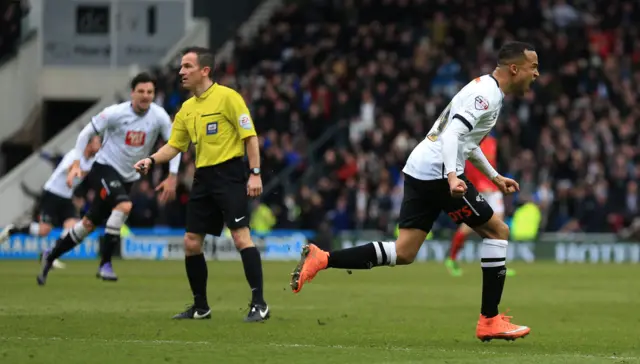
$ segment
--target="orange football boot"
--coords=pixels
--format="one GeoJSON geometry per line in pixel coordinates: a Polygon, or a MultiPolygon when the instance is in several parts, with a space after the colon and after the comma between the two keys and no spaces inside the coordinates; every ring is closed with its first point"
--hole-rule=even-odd
{"type": "Polygon", "coordinates": [[[510,322],[511,316],[507,316],[504,314],[499,314],[496,316],[491,318],[487,318],[481,314],[477,324],[476,333],[477,338],[484,342],[493,340],[494,339],[500,339],[510,341],[527,336],[530,332],[530,328],[526,326],[515,325],[510,322]]]}
{"type": "Polygon", "coordinates": [[[329,253],[322,250],[312,243],[303,247],[300,260],[298,264],[291,275],[292,275],[290,284],[294,293],[298,293],[306,282],[310,282],[316,275],[319,271],[327,268],[329,253]]]}

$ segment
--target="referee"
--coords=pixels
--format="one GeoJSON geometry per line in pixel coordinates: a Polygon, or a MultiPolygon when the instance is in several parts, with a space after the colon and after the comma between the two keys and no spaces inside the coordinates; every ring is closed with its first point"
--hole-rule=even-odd
{"type": "Polygon", "coordinates": [[[259,141],[249,111],[243,99],[236,91],[216,83],[212,79],[215,62],[213,54],[207,48],[193,47],[185,50],[181,62],[180,75],[183,87],[194,95],[184,103],[175,117],[169,142],[152,155],[136,163],[135,168],[144,174],[156,163],[166,163],[179,153],[186,151],[191,143],[196,147],[196,170],[187,207],[186,230],[184,238],[186,272],[194,298],[194,304],[185,311],[176,315],[174,319],[208,319],[212,316],[206,293],[208,273],[207,266],[202,249],[203,240],[206,234],[220,236],[225,223],[229,228],[234,242],[241,255],[247,280],[252,292],[250,309],[245,322],[259,322],[270,318],[269,309],[263,297],[263,278],[260,254],[251,239],[249,227],[250,216],[249,197],[259,196],[262,192],[260,168],[259,141]],[[250,168],[243,162],[246,147],[250,168]]]}

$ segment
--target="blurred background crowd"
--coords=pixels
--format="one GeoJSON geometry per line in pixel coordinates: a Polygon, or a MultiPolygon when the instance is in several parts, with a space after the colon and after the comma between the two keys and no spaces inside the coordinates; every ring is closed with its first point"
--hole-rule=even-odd
{"type": "MultiPolygon", "coordinates": [[[[505,200],[509,217],[524,203],[534,204],[542,213],[541,231],[625,232],[640,211],[638,136],[640,77],[640,40],[636,19],[640,19],[640,5],[637,1],[521,0],[510,2],[473,0],[310,0],[284,6],[252,40],[237,38],[232,62],[219,64],[215,80],[238,90],[250,107],[262,145],[264,197],[255,203],[254,227],[259,230],[279,228],[317,229],[326,225],[335,232],[352,229],[374,229],[393,233],[402,197],[402,167],[412,148],[422,139],[451,97],[470,80],[495,68],[495,52],[506,40],[515,39],[533,42],[539,55],[541,76],[524,99],[507,98],[494,133],[499,142],[499,172],[519,180],[522,192],[505,200]]],[[[152,189],[167,171],[160,167],[136,187],[130,226],[165,225],[183,227],[186,200],[193,173],[193,153],[183,154],[178,199],[166,206],[159,204],[152,189]]],[[[174,114],[186,96],[180,89],[175,68],[153,70],[158,77],[157,102],[174,114]]],[[[437,230],[452,228],[451,222],[443,215],[437,230]]]]}

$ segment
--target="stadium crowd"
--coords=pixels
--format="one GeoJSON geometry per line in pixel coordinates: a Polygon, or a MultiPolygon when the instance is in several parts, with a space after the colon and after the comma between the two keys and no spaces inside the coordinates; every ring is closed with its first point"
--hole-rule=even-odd
{"type": "MultiPolygon", "coordinates": [[[[425,135],[451,96],[471,78],[491,72],[495,66],[494,51],[506,40],[517,38],[535,44],[539,55],[541,76],[530,93],[521,99],[507,99],[494,133],[499,142],[499,171],[520,181],[522,192],[506,200],[508,216],[523,202],[533,201],[544,214],[544,231],[617,232],[632,222],[640,208],[637,180],[640,175],[638,120],[640,116],[640,46],[637,23],[640,5],[634,1],[523,0],[499,3],[474,0],[311,0],[285,6],[261,29],[256,39],[237,39],[233,62],[220,65],[216,81],[239,90],[250,107],[262,143],[264,186],[289,167],[291,173],[280,175],[295,188],[268,190],[261,202],[276,216],[272,228],[316,229],[326,221],[337,231],[352,229],[375,229],[393,231],[402,195],[402,168],[409,152],[425,135]],[[331,137],[309,153],[309,146],[326,133],[331,137]]],[[[159,169],[150,175],[150,181],[139,183],[130,220],[131,226],[165,225],[182,226],[187,193],[193,173],[192,153],[183,155],[178,199],[168,206],[159,206],[152,189],[164,172],[159,169]]],[[[176,69],[155,70],[159,78],[158,102],[174,114],[186,95],[180,91],[176,69]]],[[[441,225],[452,227],[445,216],[441,225]]]]}

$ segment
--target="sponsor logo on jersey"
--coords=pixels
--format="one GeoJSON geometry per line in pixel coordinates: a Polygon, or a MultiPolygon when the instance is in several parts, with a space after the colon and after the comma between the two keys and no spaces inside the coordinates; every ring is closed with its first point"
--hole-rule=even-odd
{"type": "Polygon", "coordinates": [[[125,144],[129,146],[135,147],[139,147],[144,145],[146,137],[146,133],[143,131],[127,131],[125,138],[125,144]]]}
{"type": "Polygon", "coordinates": [[[206,134],[209,135],[213,135],[218,133],[218,122],[211,122],[206,125],[206,134]]]}
{"type": "Polygon", "coordinates": [[[246,114],[241,114],[238,121],[240,127],[246,130],[251,130],[252,126],[250,117],[246,114]]]}
{"type": "Polygon", "coordinates": [[[472,120],[477,121],[477,117],[470,111],[469,110],[465,110],[464,113],[472,119],[472,120]]]}
{"type": "Polygon", "coordinates": [[[475,99],[475,108],[478,110],[488,110],[489,108],[489,103],[488,101],[485,97],[481,96],[477,96],[475,99]]]}
{"type": "Polygon", "coordinates": [[[448,216],[456,223],[460,223],[464,221],[464,219],[471,217],[473,213],[469,206],[465,206],[461,208],[448,213],[448,216]]]}

